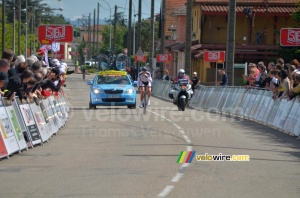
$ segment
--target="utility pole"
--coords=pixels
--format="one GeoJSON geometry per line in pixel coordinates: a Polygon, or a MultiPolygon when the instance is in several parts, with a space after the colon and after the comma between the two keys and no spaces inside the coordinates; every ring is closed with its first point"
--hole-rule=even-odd
{"type": "Polygon", "coordinates": [[[15,49],[15,22],[16,24],[15,19],[15,0],[13,0],[13,46],[12,44],[13,48],[13,52],[15,53],[16,52],[15,49]]]}
{"type": "MultiPolygon", "coordinates": [[[[161,36],[160,53],[163,54],[164,54],[165,44],[165,25],[166,9],[166,0],[162,0],[161,11],[161,36]]],[[[164,63],[161,63],[160,66],[160,73],[162,77],[164,67],[164,63]]]]}
{"type": "Polygon", "coordinates": [[[132,24],[132,0],[129,0],[129,14],[128,29],[128,33],[127,46],[129,58],[131,56],[132,52],[132,27],[131,28],[132,24]]]}
{"type": "Polygon", "coordinates": [[[5,12],[6,0],[2,0],[2,53],[5,49],[5,12]]]}
{"type": "Polygon", "coordinates": [[[88,54],[87,52],[88,56],[88,59],[90,59],[91,49],[91,13],[89,13],[88,20],[88,44],[89,48],[88,46],[89,50],[88,48],[88,54]]]}
{"type": "Polygon", "coordinates": [[[142,0],[139,0],[138,11],[138,33],[137,38],[138,36],[137,41],[137,48],[141,48],[141,18],[142,4],[142,0]]]}
{"type": "Polygon", "coordinates": [[[96,55],[100,54],[99,53],[99,19],[100,5],[98,1],[97,8],[97,22],[96,37],[97,35],[96,41],[97,45],[96,46],[96,52],[97,54],[96,55]]]}
{"type": "Polygon", "coordinates": [[[229,0],[229,12],[228,16],[227,35],[226,54],[226,71],[228,79],[228,85],[234,86],[234,65],[235,45],[235,38],[236,10],[236,0],[229,0]]]}
{"type": "MultiPolygon", "coordinates": [[[[142,2],[143,1],[139,0],[138,11],[138,29],[137,42],[137,46],[138,50],[139,50],[143,49],[141,47],[141,18],[142,6],[142,2]]],[[[137,62],[137,67],[138,73],[140,72],[141,62],[137,62]]]]}
{"type": "Polygon", "coordinates": [[[149,56],[149,60],[150,68],[154,69],[153,67],[154,51],[154,7],[155,5],[154,0],[151,0],[151,18],[150,22],[151,20],[150,29],[150,47],[149,52],[150,50],[149,56]]]}
{"type": "Polygon", "coordinates": [[[26,9],[25,18],[25,58],[27,58],[28,41],[28,7],[27,2],[29,1],[25,0],[25,11],[26,9]]]}
{"type": "Polygon", "coordinates": [[[19,14],[18,19],[18,54],[21,55],[21,0],[19,0],[18,9],[18,16],[19,14]]]}
{"type": "Polygon", "coordinates": [[[94,13],[93,28],[93,49],[92,53],[93,51],[92,56],[96,55],[95,54],[95,41],[96,39],[95,38],[96,34],[95,36],[96,30],[95,32],[96,24],[96,9],[94,9],[94,13]]]}
{"type": "Polygon", "coordinates": [[[187,75],[191,75],[191,50],[192,40],[191,42],[192,36],[192,10],[193,0],[187,0],[187,4],[186,19],[186,36],[185,53],[185,72],[187,75]]]}
{"type": "Polygon", "coordinates": [[[114,43],[113,48],[115,52],[116,48],[116,33],[117,29],[116,31],[117,27],[117,23],[118,19],[117,14],[117,8],[118,8],[116,4],[115,7],[115,13],[114,17],[115,15],[114,22],[114,43]]]}

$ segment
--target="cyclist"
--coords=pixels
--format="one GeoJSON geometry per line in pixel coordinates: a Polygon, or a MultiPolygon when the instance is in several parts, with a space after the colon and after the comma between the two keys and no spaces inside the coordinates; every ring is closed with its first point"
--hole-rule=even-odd
{"type": "Polygon", "coordinates": [[[147,87],[148,95],[148,104],[146,105],[150,105],[151,88],[152,78],[150,72],[147,71],[145,67],[143,67],[141,72],[138,75],[138,81],[137,79],[138,88],[140,88],[140,96],[141,102],[139,106],[141,109],[143,106],[143,98],[145,90],[145,87],[147,87]]]}

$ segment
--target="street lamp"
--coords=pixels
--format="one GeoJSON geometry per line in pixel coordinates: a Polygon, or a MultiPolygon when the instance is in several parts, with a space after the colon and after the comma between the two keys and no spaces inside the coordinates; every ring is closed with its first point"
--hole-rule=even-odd
{"type": "Polygon", "coordinates": [[[110,41],[109,46],[111,50],[111,32],[112,26],[111,21],[112,23],[111,18],[111,6],[107,3],[108,2],[104,0],[100,0],[106,3],[109,7],[110,13],[110,39],[109,43],[110,41]]]}

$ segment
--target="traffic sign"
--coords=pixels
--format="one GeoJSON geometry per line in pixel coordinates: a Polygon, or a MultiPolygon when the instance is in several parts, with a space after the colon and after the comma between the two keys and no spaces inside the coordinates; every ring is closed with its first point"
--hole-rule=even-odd
{"type": "Polygon", "coordinates": [[[163,62],[167,63],[171,62],[171,54],[157,54],[156,57],[156,62],[163,62]]]}
{"type": "Polygon", "coordinates": [[[204,54],[204,61],[207,62],[216,62],[220,63],[225,62],[225,51],[205,51],[204,54]]]}
{"type": "Polygon", "coordinates": [[[53,42],[72,42],[73,40],[73,26],[71,25],[40,25],[38,28],[38,39],[41,45],[42,44],[50,44],[53,42]]]}
{"type": "Polygon", "coordinates": [[[147,57],[144,55],[135,55],[135,61],[138,62],[146,62],[147,61],[147,57]]]}
{"type": "Polygon", "coordinates": [[[78,56],[78,51],[69,51],[69,55],[74,56],[78,56]]]}
{"type": "Polygon", "coordinates": [[[280,45],[283,46],[300,46],[300,28],[282,28],[280,31],[280,45]]]}

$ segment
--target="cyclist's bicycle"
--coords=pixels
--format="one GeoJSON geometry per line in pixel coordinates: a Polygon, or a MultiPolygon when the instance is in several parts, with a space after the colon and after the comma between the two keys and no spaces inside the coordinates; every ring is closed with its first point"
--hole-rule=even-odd
{"type": "Polygon", "coordinates": [[[147,86],[145,86],[145,90],[143,94],[143,114],[146,114],[146,111],[148,103],[148,99],[147,96],[148,98],[148,93],[147,86]]]}

